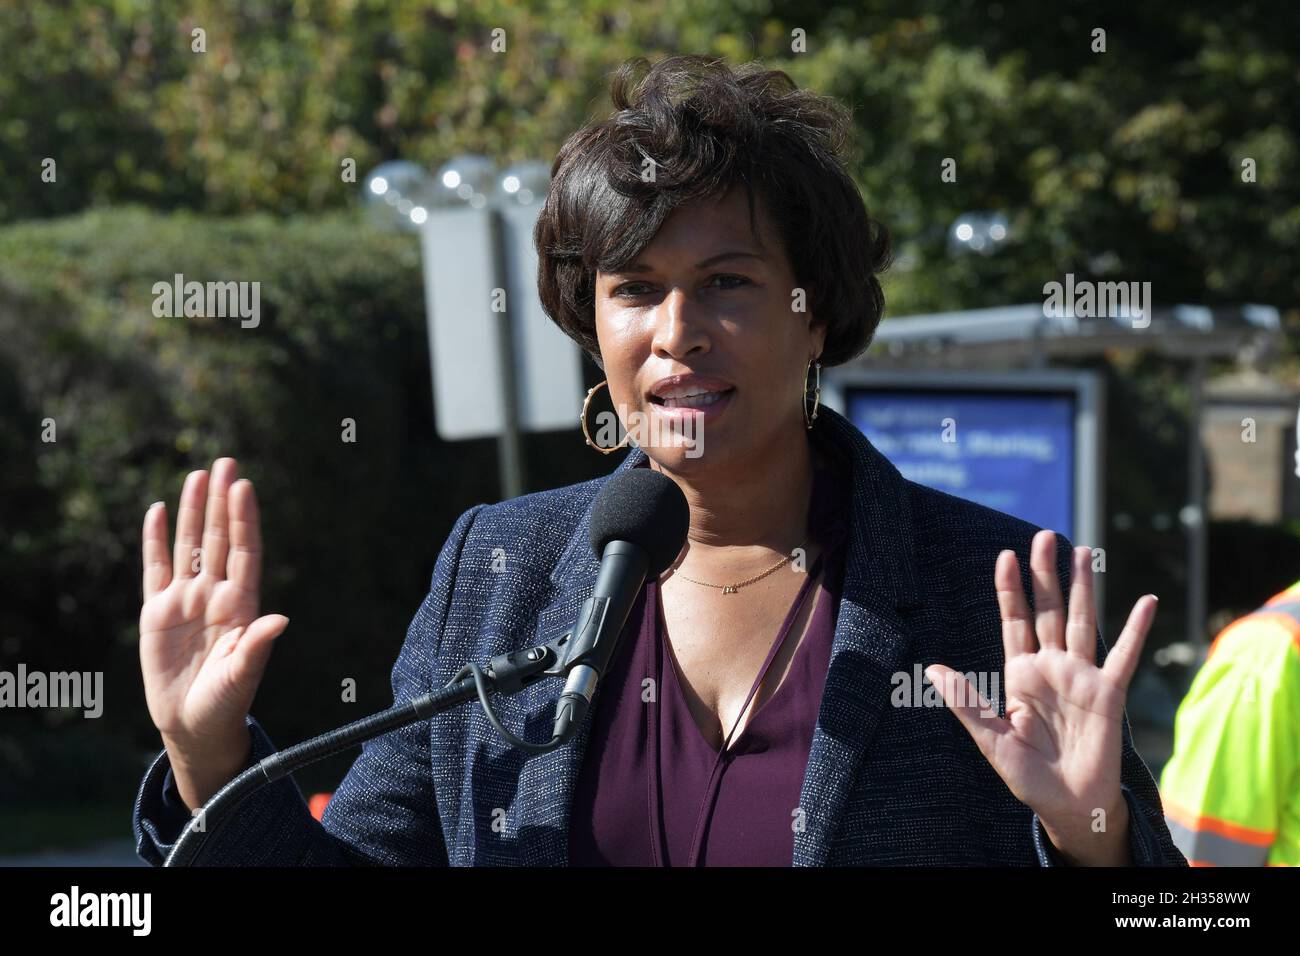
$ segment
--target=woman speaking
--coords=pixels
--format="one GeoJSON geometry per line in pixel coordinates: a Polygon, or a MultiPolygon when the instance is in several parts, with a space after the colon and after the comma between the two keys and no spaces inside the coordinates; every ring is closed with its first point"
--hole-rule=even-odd
{"type": "MultiPolygon", "coordinates": [[[[198,863],[254,865],[1184,865],[1166,829],[1155,783],[1131,742],[1123,702],[1157,603],[1142,597],[1108,656],[1095,624],[1089,551],[1021,520],[905,480],[849,421],[819,403],[819,371],[862,353],[881,319],[889,237],[870,217],[839,156],[848,120],[838,103],[797,89],[784,73],[687,56],[624,63],[611,85],[615,114],[574,134],[561,148],[536,229],[540,297],[550,317],[595,360],[628,437],[612,448],[587,440],[603,452],[629,447],[616,472],[649,467],[676,482],[689,504],[689,534],[675,562],[638,592],[613,662],[575,738],[546,754],[512,748],[477,706],[463,706],[368,741],[317,822],[290,778],[258,790],[204,844],[198,863]]],[[[255,490],[226,457],[185,480],[170,557],[166,506],[156,503],[144,517],[141,657],[148,707],[165,747],[144,777],[134,812],[138,853],[161,863],[191,814],[229,780],[276,749],[249,710],[284,616],[258,614],[261,547],[255,490]]],[[[454,524],[391,674],[397,704],[445,685],[468,663],[539,644],[572,624],[600,569],[587,541],[592,502],[608,477],[468,509],[454,524]]],[[[545,740],[559,687],[549,680],[494,700],[500,722],[519,738],[545,740]]]]}

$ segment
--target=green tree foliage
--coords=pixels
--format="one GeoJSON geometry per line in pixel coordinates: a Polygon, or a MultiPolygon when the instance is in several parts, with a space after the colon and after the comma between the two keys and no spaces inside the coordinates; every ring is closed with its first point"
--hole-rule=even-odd
{"type": "MultiPolygon", "coordinates": [[[[140,598],[140,524],[149,502],[165,499],[174,531],[180,484],[187,470],[206,467],[219,455],[234,455],[259,490],[265,534],[264,607],[292,617],[257,708],[283,729],[291,688],[315,687],[323,712],[289,718],[286,743],[330,721],[339,723],[388,704],[387,668],[427,585],[437,553],[456,514],[495,492],[474,482],[495,472],[491,442],[460,443],[453,450],[434,438],[418,249],[413,237],[371,232],[353,213],[284,221],[261,215],[219,221],[125,209],[24,225],[0,231],[0,486],[0,567],[0,666],[106,671],[105,722],[120,732],[130,722],[142,747],[157,746],[148,728],[135,648],[140,598]],[[238,318],[155,317],[153,285],[180,272],[189,280],[260,281],[261,315],[258,327],[243,328],[238,318]],[[358,704],[340,704],[341,681],[349,676],[358,682],[358,704]],[[344,442],[344,418],[356,422],[356,442],[344,442]]],[[[6,721],[31,720],[60,720],[58,712],[17,712],[6,721]]]]}
{"type": "Polygon", "coordinates": [[[552,155],[569,131],[604,109],[607,73],[628,56],[706,51],[738,62],[757,55],[806,86],[841,98],[856,108],[858,143],[853,169],[873,209],[896,232],[903,254],[889,287],[891,314],[1037,298],[1044,280],[1062,273],[1151,281],[1159,301],[1265,301],[1289,307],[1297,300],[1300,223],[1300,100],[1293,95],[1300,13],[1281,5],[1191,2],[1172,9],[1117,2],[1084,5],[962,0],[852,4],[730,0],[715,4],[484,0],[324,0],[314,3],[273,0],[251,4],[69,0],[7,8],[0,34],[0,221],[45,216],[124,199],[219,213],[313,211],[355,203],[357,186],[340,181],[340,162],[350,156],[362,171],[397,155],[432,165],[470,149],[507,161],[552,155]],[[971,209],[1002,209],[1012,217],[1011,243],[998,257],[952,258],[945,231],[956,216],[971,209]],[[41,159],[59,160],[58,186],[39,182],[41,159]],[[957,182],[941,182],[941,162],[956,160],[957,182]],[[194,29],[205,30],[206,52],[193,52],[194,29]],[[1246,161],[1253,161],[1255,182],[1242,181],[1246,161]]]}
{"type": "MultiPolygon", "coordinates": [[[[89,738],[112,734],[114,755],[128,742],[144,756],[159,746],[144,704],[137,651],[142,517],[151,501],[166,500],[173,533],[182,478],[221,455],[233,455],[258,488],[265,544],[262,609],[290,615],[254,709],[284,746],[390,705],[391,662],[430,581],[435,559],[455,518],[474,503],[498,499],[496,446],[491,439],[445,443],[435,436],[419,247],[413,235],[376,232],[356,210],[286,218],[260,214],[222,218],[122,208],[0,228],[0,489],[0,669],[105,671],[105,716],[98,722],[57,710],[9,711],[0,730],[0,800],[128,799],[140,766],[81,775],[77,787],[49,767],[78,763],[89,738]],[[154,285],[180,273],[187,281],[259,281],[261,321],[246,329],[239,318],[158,317],[154,285]],[[356,680],[355,703],[342,702],[342,680],[356,680]],[[355,442],[344,441],[344,419],[355,422],[355,442]],[[315,703],[308,712],[299,705],[308,687],[315,703]]],[[[532,488],[553,487],[601,475],[610,465],[571,432],[528,435],[524,447],[532,488]]],[[[352,760],[345,755],[305,774],[328,790],[352,760]]]]}

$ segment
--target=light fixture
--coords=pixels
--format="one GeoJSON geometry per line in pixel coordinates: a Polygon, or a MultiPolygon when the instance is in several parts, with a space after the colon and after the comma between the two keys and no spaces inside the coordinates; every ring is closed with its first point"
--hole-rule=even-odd
{"type": "Polygon", "coordinates": [[[370,172],[363,184],[363,198],[374,220],[383,228],[413,231],[426,219],[431,183],[430,177],[424,167],[406,160],[394,160],[383,163],[370,172]]]}
{"type": "Polygon", "coordinates": [[[962,214],[951,225],[948,235],[948,247],[951,254],[977,253],[987,255],[995,253],[1009,239],[1009,224],[1005,214],[994,211],[973,211],[962,214]]]}
{"type": "Polygon", "coordinates": [[[496,166],[487,157],[476,154],[466,154],[454,158],[443,164],[435,174],[431,200],[434,204],[445,207],[450,206],[465,205],[475,208],[483,208],[487,203],[496,173],[496,166]]]}
{"type": "Polygon", "coordinates": [[[550,179],[550,168],[547,163],[536,160],[528,160],[513,164],[505,169],[496,177],[493,201],[503,205],[532,205],[544,199],[550,179]]]}

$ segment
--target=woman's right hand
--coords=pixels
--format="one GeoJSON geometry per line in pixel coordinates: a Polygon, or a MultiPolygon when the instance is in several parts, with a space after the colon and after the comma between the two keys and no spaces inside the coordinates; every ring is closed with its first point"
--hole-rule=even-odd
{"type": "Polygon", "coordinates": [[[160,501],[147,510],[143,526],[143,604],[139,621],[141,663],[149,715],[162,736],[182,800],[191,808],[200,806],[244,767],[252,747],[246,719],[276,638],[289,621],[281,614],[258,616],[261,563],[261,539],[258,509],[251,481],[236,478],[238,465],[231,457],[215,460],[211,474],[198,470],[187,475],[180,499],[174,553],[169,556],[167,506],[160,501]]]}

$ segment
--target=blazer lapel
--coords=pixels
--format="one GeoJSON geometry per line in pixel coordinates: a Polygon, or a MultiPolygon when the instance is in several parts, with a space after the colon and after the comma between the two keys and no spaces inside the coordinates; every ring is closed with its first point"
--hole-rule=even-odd
{"type": "MultiPolygon", "coordinates": [[[[530,865],[551,866],[567,865],[569,820],[578,778],[592,723],[593,706],[570,743],[548,753],[534,756],[524,763],[518,790],[520,862],[530,865]],[[538,821],[557,821],[556,825],[539,825],[538,821]]],[[[558,636],[574,624],[579,610],[593,590],[600,564],[588,541],[593,494],[551,576],[554,597],[538,616],[536,630],[528,646],[544,643],[558,636]]],[[[522,704],[528,740],[539,740],[549,736],[560,686],[557,680],[545,680],[529,686],[514,698],[522,704]]],[[[647,457],[643,449],[633,446],[613,474],[638,466],[647,457]]],[[[598,490],[608,478],[599,480],[598,490]]]]}
{"type": "Polygon", "coordinates": [[[824,437],[847,456],[853,473],[847,560],[826,682],[800,796],[804,826],[794,834],[794,866],[825,866],[852,785],[890,696],[890,676],[901,668],[912,642],[903,615],[919,606],[909,505],[904,478],[846,418],[825,407],[816,420],[824,437]]]}

